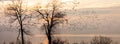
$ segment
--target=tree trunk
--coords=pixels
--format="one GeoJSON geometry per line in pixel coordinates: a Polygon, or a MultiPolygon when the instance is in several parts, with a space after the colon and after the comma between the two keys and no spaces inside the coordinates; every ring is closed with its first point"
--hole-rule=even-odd
{"type": "Polygon", "coordinates": [[[52,42],[51,36],[49,36],[48,39],[49,44],[53,43],[52,42]]]}
{"type": "Polygon", "coordinates": [[[51,32],[52,31],[48,30],[48,43],[51,44],[52,44],[52,41],[51,32]]]}
{"type": "Polygon", "coordinates": [[[24,44],[24,36],[23,29],[21,29],[21,34],[22,44],[24,44]]]}
{"type": "Polygon", "coordinates": [[[21,36],[22,44],[26,44],[24,42],[24,32],[22,22],[21,20],[21,36]]]}

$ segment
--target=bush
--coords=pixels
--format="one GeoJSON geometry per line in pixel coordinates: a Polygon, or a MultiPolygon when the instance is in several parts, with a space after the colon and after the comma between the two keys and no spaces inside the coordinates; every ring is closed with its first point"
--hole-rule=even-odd
{"type": "Polygon", "coordinates": [[[112,42],[112,41],[109,37],[97,36],[99,37],[94,37],[91,42],[91,44],[111,44],[112,42]]]}

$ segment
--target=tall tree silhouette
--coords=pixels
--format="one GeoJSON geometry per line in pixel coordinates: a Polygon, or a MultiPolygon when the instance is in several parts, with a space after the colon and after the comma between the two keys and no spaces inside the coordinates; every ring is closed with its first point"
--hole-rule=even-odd
{"type": "Polygon", "coordinates": [[[60,4],[58,0],[52,0],[47,6],[45,9],[43,9],[39,6],[36,6],[35,12],[36,11],[42,18],[42,20],[43,18],[45,22],[44,23],[42,27],[45,27],[43,28],[45,31],[45,33],[47,37],[48,41],[49,44],[52,44],[53,35],[55,31],[54,30],[57,26],[55,25],[57,25],[64,22],[65,20],[64,15],[65,17],[65,13],[64,13],[61,11],[60,10],[59,6],[60,8],[60,4]]]}
{"type": "Polygon", "coordinates": [[[25,42],[24,38],[24,34],[29,34],[29,31],[26,31],[23,27],[24,23],[23,25],[23,20],[24,22],[26,18],[27,18],[25,14],[24,14],[26,10],[23,6],[23,4],[22,0],[14,0],[10,1],[13,2],[7,5],[5,11],[6,9],[5,13],[9,16],[11,16],[15,19],[12,19],[11,23],[12,21],[12,23],[16,21],[17,21],[19,25],[19,30],[18,28],[19,32],[18,30],[19,33],[17,37],[17,42],[22,42],[21,44],[25,44],[24,40],[25,42]],[[21,36],[21,41],[19,40],[20,34],[21,36]]]}

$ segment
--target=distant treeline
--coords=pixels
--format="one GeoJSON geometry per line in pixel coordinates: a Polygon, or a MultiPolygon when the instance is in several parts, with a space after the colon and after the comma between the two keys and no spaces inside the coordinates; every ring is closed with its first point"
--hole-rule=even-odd
{"type": "MultiPolygon", "coordinates": [[[[68,41],[64,41],[58,38],[52,41],[52,44],[119,44],[119,43],[112,40],[111,38],[102,36],[95,36],[90,42],[82,41],[81,41],[77,43],[69,43],[68,41]]],[[[8,44],[21,44],[21,41],[16,41],[18,42],[11,42],[8,44]]],[[[24,43],[27,44],[35,44],[31,42],[33,41],[28,40],[24,43]]],[[[6,44],[6,40],[5,42],[2,43],[5,44],[6,44]]],[[[39,44],[43,44],[45,43],[41,43],[39,44]]]]}

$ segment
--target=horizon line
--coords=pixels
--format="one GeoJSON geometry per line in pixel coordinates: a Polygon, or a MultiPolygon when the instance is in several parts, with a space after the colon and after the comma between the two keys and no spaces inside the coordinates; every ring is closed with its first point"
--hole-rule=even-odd
{"type": "MultiPolygon", "coordinates": [[[[112,37],[120,37],[120,35],[118,34],[115,35],[115,34],[110,35],[112,34],[56,34],[52,36],[63,37],[92,37],[99,36],[112,37]]],[[[39,35],[35,35],[32,37],[45,37],[47,35],[43,35],[37,34],[39,35]]]]}

